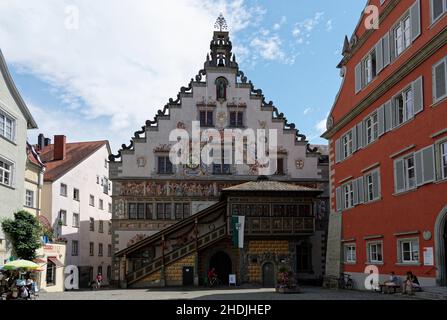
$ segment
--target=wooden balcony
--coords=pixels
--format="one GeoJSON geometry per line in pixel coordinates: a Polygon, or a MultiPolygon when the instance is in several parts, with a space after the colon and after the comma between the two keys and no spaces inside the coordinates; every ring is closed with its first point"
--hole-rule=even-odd
{"type": "Polygon", "coordinates": [[[314,233],[315,229],[315,217],[246,217],[246,234],[251,236],[278,235],[291,235],[310,234],[314,233]]]}

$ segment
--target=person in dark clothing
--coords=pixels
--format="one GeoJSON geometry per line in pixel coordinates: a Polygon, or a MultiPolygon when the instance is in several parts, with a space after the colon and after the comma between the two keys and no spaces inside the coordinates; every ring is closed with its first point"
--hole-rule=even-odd
{"type": "Polygon", "coordinates": [[[402,295],[403,294],[414,295],[414,291],[420,289],[420,284],[417,277],[410,271],[407,272],[407,277],[403,285],[402,295]]]}

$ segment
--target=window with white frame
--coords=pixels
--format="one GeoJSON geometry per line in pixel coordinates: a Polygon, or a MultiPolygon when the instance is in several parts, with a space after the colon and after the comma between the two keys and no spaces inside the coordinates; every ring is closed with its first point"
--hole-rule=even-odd
{"type": "Polygon", "coordinates": [[[436,63],[433,67],[432,74],[433,72],[433,95],[434,103],[435,103],[447,97],[447,58],[445,58],[440,61],[436,63]]]}
{"type": "Polygon", "coordinates": [[[400,125],[408,121],[414,117],[413,90],[409,88],[394,98],[394,103],[395,123],[393,124],[396,126],[400,125]]]}
{"type": "Polygon", "coordinates": [[[34,191],[30,190],[26,190],[25,201],[25,206],[30,208],[34,208],[34,191]]]}
{"type": "Polygon", "coordinates": [[[2,184],[8,186],[12,186],[13,169],[13,165],[9,162],[0,158],[0,184],[2,184]]]}
{"type": "Polygon", "coordinates": [[[411,21],[409,16],[406,16],[404,19],[397,24],[393,31],[394,35],[394,48],[396,55],[396,56],[400,56],[411,44],[412,41],[411,36],[411,21]]]}
{"type": "Polygon", "coordinates": [[[66,184],[61,183],[60,188],[60,195],[66,197],[67,197],[67,191],[68,189],[66,184]]]}
{"type": "Polygon", "coordinates": [[[378,139],[378,117],[377,112],[374,112],[373,114],[367,117],[365,121],[366,139],[366,143],[369,144],[373,142],[378,139]]]}
{"type": "Polygon", "coordinates": [[[369,174],[365,176],[366,197],[366,200],[369,201],[373,201],[374,199],[374,183],[372,174],[369,174]]]}
{"type": "Polygon", "coordinates": [[[0,113],[0,136],[2,136],[11,141],[15,141],[15,134],[14,136],[15,130],[15,120],[12,118],[1,112],[0,113]]]}
{"type": "Polygon", "coordinates": [[[348,209],[354,207],[354,191],[352,182],[345,184],[342,188],[343,192],[344,206],[345,209],[348,209]]]}
{"type": "Polygon", "coordinates": [[[100,210],[104,210],[104,203],[103,199],[99,199],[99,208],[100,210]]]}
{"type": "Polygon", "coordinates": [[[73,191],[73,200],[78,201],[80,201],[80,194],[79,189],[74,188],[73,191]]]}
{"type": "Polygon", "coordinates": [[[416,187],[416,183],[415,164],[415,160],[414,155],[413,155],[406,157],[404,160],[404,169],[405,177],[404,175],[405,181],[405,189],[408,190],[412,189],[416,187]]]}
{"type": "Polygon", "coordinates": [[[344,249],[345,263],[356,263],[356,245],[354,244],[348,244],[344,246],[344,249]]]}
{"type": "Polygon", "coordinates": [[[399,262],[404,263],[418,263],[419,261],[419,241],[416,237],[415,239],[406,239],[400,240],[398,241],[399,255],[399,262]]]}
{"type": "Polygon", "coordinates": [[[372,242],[367,244],[368,254],[368,262],[371,263],[382,263],[383,261],[383,247],[382,242],[372,242]]]}
{"type": "Polygon", "coordinates": [[[440,144],[440,151],[441,177],[443,179],[447,179],[447,141],[446,141],[440,144]]]}
{"type": "Polygon", "coordinates": [[[79,228],[79,214],[77,213],[73,213],[72,223],[72,227],[79,228]]]}
{"type": "Polygon", "coordinates": [[[352,131],[350,131],[342,137],[343,151],[344,158],[346,158],[352,154],[353,152],[353,136],[352,131]]]}
{"type": "Polygon", "coordinates": [[[95,205],[95,197],[92,195],[90,195],[89,200],[89,205],[94,207],[95,205]]]}
{"type": "Polygon", "coordinates": [[[108,213],[112,213],[112,204],[110,203],[108,203],[108,213]]]}
{"type": "Polygon", "coordinates": [[[104,223],[101,219],[99,222],[99,228],[98,232],[101,233],[105,232],[104,231],[104,223]]]}
{"type": "Polygon", "coordinates": [[[433,23],[440,19],[447,11],[447,0],[430,0],[431,6],[431,19],[432,23],[433,23]]]}
{"type": "Polygon", "coordinates": [[[364,83],[365,86],[369,84],[376,76],[377,74],[376,70],[377,66],[376,59],[376,53],[374,49],[371,53],[369,53],[363,61],[363,65],[364,83]]]}
{"type": "Polygon", "coordinates": [[[66,226],[67,224],[67,211],[65,210],[60,210],[59,215],[59,220],[61,224],[61,225],[66,226]]]}

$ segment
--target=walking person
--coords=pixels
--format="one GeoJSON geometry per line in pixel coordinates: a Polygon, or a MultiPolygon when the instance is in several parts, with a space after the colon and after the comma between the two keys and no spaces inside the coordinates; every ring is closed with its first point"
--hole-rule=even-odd
{"type": "Polygon", "coordinates": [[[97,277],[96,278],[96,283],[97,289],[100,289],[101,287],[102,282],[103,278],[101,273],[98,273],[97,277]]]}

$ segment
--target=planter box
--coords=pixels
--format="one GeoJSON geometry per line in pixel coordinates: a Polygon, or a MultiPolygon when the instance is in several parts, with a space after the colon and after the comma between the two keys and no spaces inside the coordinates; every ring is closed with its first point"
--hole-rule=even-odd
{"type": "Polygon", "coordinates": [[[278,293],[285,294],[294,294],[301,293],[301,289],[300,291],[299,287],[289,288],[285,288],[279,287],[281,288],[276,288],[276,292],[278,293]]]}

